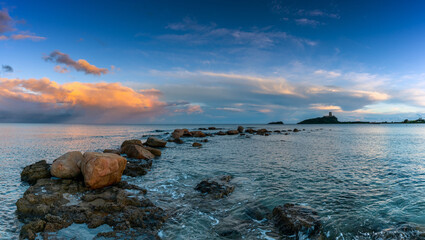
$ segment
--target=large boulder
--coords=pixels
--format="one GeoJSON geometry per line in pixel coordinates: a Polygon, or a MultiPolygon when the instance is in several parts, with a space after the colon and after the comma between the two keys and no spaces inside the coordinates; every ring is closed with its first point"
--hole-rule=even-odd
{"type": "Polygon", "coordinates": [[[30,184],[34,184],[40,179],[46,178],[50,178],[51,177],[50,170],[50,165],[46,163],[45,159],[35,163],[31,165],[25,167],[21,173],[21,180],[29,183],[30,184]]]}
{"type": "Polygon", "coordinates": [[[52,176],[60,178],[73,178],[78,177],[81,173],[80,166],[83,159],[83,154],[79,151],[74,151],[66,153],[55,160],[54,160],[52,166],[51,164],[50,172],[52,176]]]}
{"type": "Polygon", "coordinates": [[[320,232],[321,224],[317,212],[308,207],[304,206],[296,205],[288,203],[282,206],[278,206],[274,208],[272,214],[273,220],[280,233],[284,235],[296,235],[301,234],[300,233],[309,237],[317,236],[320,232]]]}
{"type": "Polygon", "coordinates": [[[205,137],[206,137],[206,134],[201,131],[192,131],[191,133],[193,137],[202,137],[200,138],[205,137]]]}
{"type": "Polygon", "coordinates": [[[115,154],[109,153],[86,152],[83,159],[81,163],[81,170],[84,177],[84,181],[87,187],[91,189],[96,189],[101,188],[120,182],[122,174],[126,166],[127,160],[123,157],[119,156],[115,154]]]}
{"type": "Polygon", "coordinates": [[[229,184],[229,180],[230,181],[232,177],[230,175],[226,175],[219,178],[211,179],[207,179],[200,182],[195,188],[195,190],[199,191],[204,194],[207,194],[211,196],[215,199],[219,199],[229,195],[229,194],[233,192],[235,187],[234,186],[229,184]]]}
{"type": "Polygon", "coordinates": [[[122,143],[121,148],[121,150],[127,146],[130,145],[136,145],[143,146],[142,142],[140,142],[142,141],[137,139],[133,139],[131,140],[126,140],[122,143]]]}
{"type": "Polygon", "coordinates": [[[159,139],[155,137],[149,137],[146,142],[145,145],[152,147],[165,147],[167,142],[164,140],[159,139]]]}
{"type": "Polygon", "coordinates": [[[155,156],[161,156],[162,153],[161,150],[157,149],[158,148],[154,148],[147,146],[143,147],[150,152],[155,156]]]}
{"type": "Polygon", "coordinates": [[[139,145],[126,145],[121,151],[122,154],[126,154],[128,158],[143,159],[153,159],[155,156],[149,151],[143,147],[139,145]]]}
{"type": "Polygon", "coordinates": [[[173,133],[171,134],[174,139],[178,139],[182,137],[190,137],[192,136],[191,131],[190,133],[188,129],[175,129],[173,133]]]}
{"type": "Polygon", "coordinates": [[[240,134],[241,133],[244,131],[244,127],[240,126],[238,126],[237,130],[240,134]]]}

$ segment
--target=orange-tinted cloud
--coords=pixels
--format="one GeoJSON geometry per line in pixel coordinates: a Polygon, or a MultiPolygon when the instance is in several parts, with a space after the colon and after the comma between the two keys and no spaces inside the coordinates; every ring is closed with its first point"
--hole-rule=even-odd
{"type": "Polygon", "coordinates": [[[0,35],[0,41],[9,40],[22,40],[26,39],[30,40],[35,41],[45,40],[46,38],[45,37],[37,36],[33,34],[28,34],[28,32],[27,31],[17,31],[19,30],[15,28],[16,23],[21,23],[25,21],[17,21],[12,18],[9,14],[7,9],[1,9],[0,12],[0,34],[10,34],[10,32],[16,32],[16,31],[20,32],[18,34],[6,35],[0,35]]]}
{"type": "Polygon", "coordinates": [[[183,112],[188,114],[197,113],[202,113],[204,112],[200,105],[194,105],[190,104],[186,107],[188,108],[182,109],[176,109],[175,112],[183,112]]]}
{"type": "Polygon", "coordinates": [[[45,60],[55,62],[59,64],[64,64],[68,67],[73,68],[77,71],[81,71],[86,73],[87,74],[99,75],[104,74],[106,74],[110,71],[106,68],[99,68],[94,65],[91,64],[87,61],[83,59],[80,59],[76,61],[72,60],[69,55],[56,50],[49,54],[49,55],[44,57],[45,60]]]}
{"type": "MultiPolygon", "coordinates": [[[[27,105],[35,103],[41,109],[37,109],[38,114],[49,113],[60,111],[70,112],[70,122],[75,117],[79,116],[81,121],[88,122],[102,123],[111,122],[132,122],[126,120],[149,118],[161,113],[166,104],[158,100],[158,94],[144,94],[143,91],[136,91],[128,87],[123,86],[119,83],[87,83],[75,82],[62,84],[52,81],[47,78],[37,79],[14,79],[0,78],[0,102],[7,100],[8,104],[2,104],[0,111],[9,112],[18,111],[14,105],[16,103],[23,103],[27,105]]],[[[155,92],[155,89],[151,89],[150,92],[155,92]]]]}

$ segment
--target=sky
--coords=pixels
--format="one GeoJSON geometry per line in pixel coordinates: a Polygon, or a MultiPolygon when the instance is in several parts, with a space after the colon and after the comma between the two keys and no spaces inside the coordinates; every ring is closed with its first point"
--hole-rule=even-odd
{"type": "Polygon", "coordinates": [[[161,1],[42,1],[0,1],[0,122],[93,123],[165,124],[186,123],[266,123],[272,121],[295,123],[307,118],[325,115],[331,110],[341,121],[397,121],[425,117],[425,1],[419,1],[294,1],[277,0],[263,1],[161,1]]]}

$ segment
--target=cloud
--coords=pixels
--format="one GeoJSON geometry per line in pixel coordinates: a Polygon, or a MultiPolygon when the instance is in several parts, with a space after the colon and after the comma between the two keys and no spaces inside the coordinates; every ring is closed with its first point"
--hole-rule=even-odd
{"type": "Polygon", "coordinates": [[[304,16],[317,17],[326,17],[330,18],[339,19],[340,17],[341,16],[335,13],[329,13],[325,11],[317,9],[312,10],[308,10],[302,9],[298,11],[298,15],[304,16]]]}
{"type": "Polygon", "coordinates": [[[289,41],[301,46],[313,46],[317,45],[317,42],[307,39],[294,36],[286,32],[278,31],[273,31],[268,28],[254,28],[247,30],[224,28],[220,28],[214,23],[207,25],[198,24],[197,22],[189,18],[185,18],[182,22],[176,23],[171,23],[166,26],[166,28],[175,32],[182,32],[175,34],[176,33],[162,35],[157,38],[162,40],[177,41],[198,45],[206,44],[212,42],[216,44],[247,45],[246,44],[261,48],[271,47],[281,43],[283,41],[289,41]]]}
{"type": "Polygon", "coordinates": [[[34,34],[28,34],[28,32],[24,31],[18,31],[19,30],[14,27],[17,23],[22,23],[25,21],[17,21],[12,18],[9,14],[7,9],[1,9],[0,12],[0,34],[10,34],[11,32],[15,32],[17,31],[20,33],[9,35],[0,35],[0,41],[11,40],[22,40],[29,39],[27,40],[37,41],[44,40],[47,38],[39,36],[38,36],[34,34]]]}
{"type": "Polygon", "coordinates": [[[190,104],[186,107],[188,108],[184,108],[177,109],[174,111],[179,113],[182,112],[189,114],[198,113],[202,113],[204,112],[201,107],[200,105],[196,105],[190,104]]]}
{"type": "MultiPolygon", "coordinates": [[[[139,91],[123,86],[119,83],[88,83],[76,82],[59,84],[46,78],[38,79],[16,79],[0,78],[0,108],[0,112],[4,113],[8,113],[9,119],[16,121],[25,121],[34,115],[43,116],[56,116],[58,121],[77,122],[109,123],[114,122],[136,122],[152,118],[164,112],[164,108],[167,104],[158,100],[158,94],[144,94],[144,90],[139,91]]],[[[146,92],[155,92],[155,89],[151,89],[146,92]]],[[[47,119],[45,117],[39,119],[47,119]]]]}
{"type": "Polygon", "coordinates": [[[243,112],[244,110],[242,109],[230,107],[219,107],[215,109],[218,110],[223,111],[236,112],[243,112]]]}
{"type": "Polygon", "coordinates": [[[339,112],[337,111],[342,111],[341,107],[339,106],[328,105],[318,104],[311,104],[311,105],[310,109],[323,110],[335,111],[339,112]]]}
{"type": "MultiPolygon", "coordinates": [[[[108,74],[109,70],[105,68],[99,68],[87,62],[86,60],[82,59],[75,61],[69,57],[69,55],[56,50],[49,54],[50,55],[44,57],[45,61],[50,61],[61,64],[65,64],[68,67],[74,68],[77,71],[81,71],[86,73],[87,74],[99,75],[104,74],[108,74]]],[[[55,69],[56,71],[56,66],[55,69]]]]}
{"type": "Polygon", "coordinates": [[[13,72],[13,68],[11,66],[7,65],[2,65],[2,71],[5,72],[13,72]]]}
{"type": "Polygon", "coordinates": [[[329,71],[323,70],[319,69],[321,70],[316,70],[314,73],[314,74],[332,78],[339,77],[341,76],[341,73],[333,71],[329,71]]]}
{"type": "Polygon", "coordinates": [[[301,19],[295,19],[295,22],[299,25],[305,25],[312,26],[314,27],[319,25],[323,25],[323,23],[316,20],[304,18],[299,18],[301,19]]]}
{"type": "Polygon", "coordinates": [[[60,73],[68,73],[69,71],[70,70],[65,67],[62,67],[58,65],[54,67],[54,71],[60,73]]]}

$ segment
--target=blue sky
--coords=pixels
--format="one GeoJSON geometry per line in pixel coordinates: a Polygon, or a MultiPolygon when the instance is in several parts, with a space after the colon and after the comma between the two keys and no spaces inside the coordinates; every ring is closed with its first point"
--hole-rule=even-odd
{"type": "Polygon", "coordinates": [[[144,123],[260,123],[279,120],[290,123],[332,112],[342,120],[396,121],[421,117],[425,110],[425,18],[423,1],[411,1],[407,4],[399,1],[273,1],[0,1],[0,64],[11,68],[2,68],[0,75],[0,121],[37,122],[144,123]]]}

